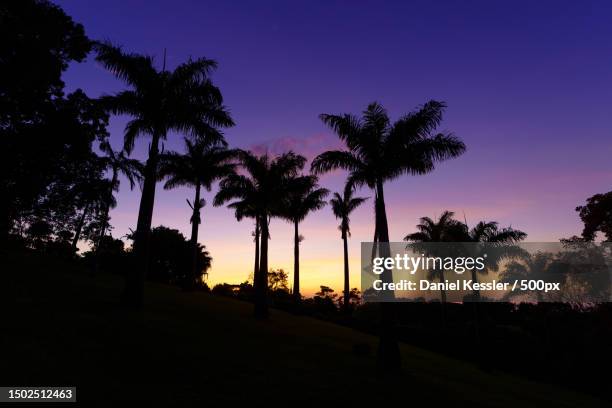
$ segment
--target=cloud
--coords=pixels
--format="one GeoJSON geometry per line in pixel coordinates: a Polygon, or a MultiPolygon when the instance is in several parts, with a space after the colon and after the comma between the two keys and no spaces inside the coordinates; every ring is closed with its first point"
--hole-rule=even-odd
{"type": "Polygon", "coordinates": [[[273,155],[278,155],[291,150],[304,156],[310,161],[319,154],[327,150],[340,149],[343,147],[342,142],[334,136],[324,133],[320,133],[305,137],[299,137],[287,136],[266,140],[262,142],[251,145],[248,149],[258,155],[267,153],[273,155]]]}

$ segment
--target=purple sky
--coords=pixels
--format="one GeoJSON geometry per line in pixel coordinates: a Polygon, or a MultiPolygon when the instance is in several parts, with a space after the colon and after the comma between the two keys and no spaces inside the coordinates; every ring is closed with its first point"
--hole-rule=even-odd
{"type": "MultiPolygon", "coordinates": [[[[413,231],[419,217],[439,215],[444,209],[454,210],[471,225],[481,219],[492,220],[527,231],[529,241],[548,241],[580,233],[581,227],[574,208],[595,193],[609,191],[612,184],[612,125],[610,121],[612,103],[612,4],[604,2],[398,2],[312,1],[296,2],[110,1],[69,1],[58,2],[76,21],[82,23],[91,39],[108,39],[132,51],[161,56],[165,47],[171,67],[194,55],[216,59],[220,66],[214,76],[238,125],[225,133],[230,145],[275,153],[292,148],[310,157],[340,144],[318,119],[318,113],[359,113],[371,100],[383,103],[393,119],[431,98],[446,101],[449,106],[441,128],[452,131],[466,142],[469,151],[460,158],[442,164],[431,175],[402,178],[386,186],[391,239],[396,240],[413,231]]],[[[214,256],[211,282],[245,280],[252,266],[251,222],[237,223],[228,209],[205,207],[200,238],[214,256]]],[[[321,283],[340,289],[342,244],[331,211],[327,208],[307,218],[302,227],[303,288],[308,295],[321,283]]],[[[69,89],[82,87],[91,97],[120,90],[124,86],[91,60],[71,67],[64,77],[69,89]]],[[[189,209],[184,199],[193,195],[187,190],[162,191],[159,187],[153,223],[175,227],[188,234],[189,209]]],[[[271,225],[271,266],[292,270],[292,226],[277,220],[271,225]]],[[[111,214],[115,237],[125,234],[136,222],[139,191],[130,192],[125,182],[118,197],[119,205],[111,214]]],[[[355,212],[352,223],[351,268],[357,271],[359,242],[371,240],[373,232],[371,201],[355,212]]],[[[120,147],[125,118],[115,118],[110,127],[114,148],[120,147]]],[[[340,191],[343,173],[322,177],[323,186],[340,191]]],[[[170,136],[165,149],[182,149],[181,137],[170,136]]],[[[140,139],[134,157],[142,158],[148,141],[140,139]]]]}

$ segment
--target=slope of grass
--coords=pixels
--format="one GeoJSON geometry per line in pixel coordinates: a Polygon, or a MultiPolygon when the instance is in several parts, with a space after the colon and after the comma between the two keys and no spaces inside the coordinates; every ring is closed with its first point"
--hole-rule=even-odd
{"type": "Polygon", "coordinates": [[[451,404],[455,406],[535,406],[575,407],[599,406],[599,401],[584,395],[494,372],[483,372],[474,366],[402,344],[404,367],[402,375],[391,378],[379,378],[375,369],[376,338],[347,328],[304,317],[300,317],[273,310],[269,320],[261,322],[251,318],[251,304],[199,293],[183,293],[176,288],[147,283],[144,311],[126,311],[121,308],[118,301],[122,283],[120,277],[108,275],[91,276],[76,268],[31,256],[2,261],[2,331],[0,353],[0,385],[77,385],[77,399],[89,406],[115,406],[122,402],[162,406],[193,406],[197,404],[242,403],[252,405],[309,404],[381,405],[398,399],[407,404],[451,404]],[[372,353],[354,353],[355,345],[361,350],[370,346],[372,353]]]}

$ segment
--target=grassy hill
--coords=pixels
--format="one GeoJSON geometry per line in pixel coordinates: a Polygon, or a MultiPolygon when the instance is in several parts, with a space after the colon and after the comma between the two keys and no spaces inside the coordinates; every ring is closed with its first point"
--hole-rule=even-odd
{"type": "Polygon", "coordinates": [[[547,385],[538,384],[496,372],[485,372],[470,364],[440,356],[408,345],[402,345],[404,371],[399,377],[381,378],[376,375],[374,353],[354,353],[355,345],[369,344],[372,351],[376,351],[376,338],[350,329],[309,318],[272,310],[270,321],[253,320],[251,304],[200,293],[184,293],[172,287],[148,283],[145,309],[139,312],[122,310],[118,300],[122,284],[121,277],[109,275],[92,276],[75,266],[30,256],[2,260],[2,329],[0,353],[0,385],[77,385],[77,400],[90,406],[115,406],[122,402],[144,401],[149,406],[189,406],[224,403],[256,405],[269,404],[347,405],[384,404],[400,399],[406,404],[451,404],[455,406],[587,407],[603,405],[597,399],[547,385]]]}

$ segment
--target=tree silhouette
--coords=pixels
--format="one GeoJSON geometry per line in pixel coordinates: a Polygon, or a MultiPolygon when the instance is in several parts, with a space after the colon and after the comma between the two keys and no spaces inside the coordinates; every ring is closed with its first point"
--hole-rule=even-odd
{"type": "Polygon", "coordinates": [[[593,241],[598,230],[603,233],[607,241],[612,241],[612,192],[601,194],[597,194],[587,199],[587,205],[575,207],[584,225],[582,236],[586,241],[593,241]]]}
{"type": "MultiPolygon", "coordinates": [[[[460,222],[454,219],[454,212],[448,211],[444,211],[440,217],[435,221],[428,217],[422,217],[416,227],[418,231],[407,235],[403,240],[416,243],[449,242],[456,242],[462,240],[464,229],[464,225],[460,222]]],[[[444,272],[444,268],[430,271],[437,279],[441,282],[445,282],[444,272]]],[[[422,250],[428,252],[429,255],[439,256],[440,254],[435,253],[435,247],[426,245],[422,250]]],[[[440,289],[442,303],[446,303],[446,296],[445,289],[440,289]]],[[[413,247],[415,245],[408,245],[413,247]]]]}
{"type": "MultiPolygon", "coordinates": [[[[90,151],[88,160],[83,163],[80,172],[70,173],[56,189],[54,196],[48,204],[49,209],[48,218],[62,220],[66,223],[61,229],[65,229],[66,225],[71,225],[73,229],[72,241],[70,246],[73,254],[78,251],[77,245],[81,238],[84,230],[98,230],[98,221],[107,203],[111,207],[115,206],[116,202],[112,196],[109,202],[108,193],[111,187],[111,181],[103,178],[103,168],[99,157],[90,151]]],[[[96,239],[91,239],[92,234],[85,235],[95,243],[96,239]]]]}
{"type": "Polygon", "coordinates": [[[258,271],[254,278],[255,302],[255,317],[264,319],[268,316],[267,293],[269,222],[271,217],[277,217],[283,215],[291,189],[295,187],[292,182],[302,169],[306,161],[305,157],[289,152],[283,154],[272,159],[267,154],[256,156],[250,152],[241,150],[238,154],[239,161],[246,174],[234,174],[227,177],[220,182],[219,191],[215,197],[214,205],[222,205],[232,200],[228,207],[234,208],[238,216],[255,216],[258,220],[258,224],[261,232],[260,241],[260,254],[258,271]]]}
{"type": "Polygon", "coordinates": [[[122,91],[112,96],[106,96],[101,99],[112,113],[132,116],[125,129],[124,142],[127,152],[131,151],[138,136],[145,135],[152,137],[145,166],[143,187],[134,244],[136,264],[127,275],[125,298],[126,303],[135,307],[140,307],[143,301],[144,281],[148,268],[150,230],[154,204],[160,141],[165,140],[169,131],[178,131],[209,142],[226,143],[218,128],[233,126],[233,122],[224,106],[220,90],[210,80],[210,72],[216,68],[216,63],[210,59],[201,58],[181,64],[172,71],[166,70],[165,63],[161,71],[156,70],[152,57],[123,52],[121,48],[105,43],[97,43],[95,47],[97,52],[96,59],[100,62],[117,77],[127,83],[130,89],[122,91]]]}
{"type": "MultiPolygon", "coordinates": [[[[490,270],[497,271],[500,263],[503,259],[525,255],[522,249],[507,244],[511,244],[519,242],[525,239],[527,235],[525,232],[511,228],[513,227],[500,228],[498,222],[488,221],[480,221],[470,231],[465,223],[464,225],[464,233],[460,240],[464,242],[481,243],[498,244],[499,248],[495,251],[488,251],[485,264],[485,268],[478,270],[475,267],[471,272],[473,281],[478,282],[478,273],[485,274],[490,270]]],[[[474,290],[474,296],[475,300],[480,299],[480,290],[474,290]]],[[[474,256],[481,256],[481,254],[474,254],[474,256]]]]}
{"type": "MultiPolygon", "coordinates": [[[[554,254],[545,252],[536,252],[536,253],[523,257],[520,262],[515,260],[507,264],[499,277],[500,281],[512,284],[517,280],[530,279],[536,280],[543,279],[547,282],[563,282],[567,276],[563,267],[567,265],[555,258],[554,254]]],[[[523,296],[527,294],[534,296],[536,301],[540,302],[544,300],[543,291],[533,290],[509,291],[503,299],[510,300],[518,296],[523,296]]]]}
{"type": "Polygon", "coordinates": [[[278,269],[276,270],[270,270],[268,273],[268,289],[271,291],[284,291],[289,294],[288,279],[288,274],[282,269],[278,269]]]}
{"type": "Polygon", "coordinates": [[[113,150],[112,147],[108,141],[104,141],[100,146],[100,150],[105,155],[100,158],[101,165],[111,172],[110,185],[106,197],[106,201],[103,210],[99,236],[96,246],[99,248],[100,244],[106,233],[108,226],[110,209],[114,200],[113,195],[113,191],[119,191],[120,184],[119,177],[120,173],[127,178],[129,182],[131,191],[136,183],[142,181],[143,166],[141,162],[135,159],[130,159],[128,152],[124,149],[117,151],[113,150]]]}
{"type": "MultiPolygon", "coordinates": [[[[258,276],[260,252],[260,238],[261,230],[257,213],[257,199],[256,188],[252,183],[251,179],[247,178],[243,180],[248,185],[243,190],[245,193],[242,198],[236,200],[229,204],[228,203],[228,208],[234,209],[236,220],[241,221],[244,217],[254,219],[255,223],[255,228],[252,234],[254,238],[255,246],[254,268],[253,273],[253,279],[258,276]]],[[[215,196],[214,205],[215,206],[223,205],[228,199],[223,198],[229,188],[230,187],[226,185],[224,193],[220,195],[215,196]]]]}
{"type": "MultiPolygon", "coordinates": [[[[162,226],[159,226],[152,229],[151,240],[151,272],[148,278],[155,281],[173,284],[183,284],[186,280],[186,276],[191,274],[193,250],[191,243],[177,230],[162,226]]],[[[197,253],[197,277],[198,283],[202,283],[205,275],[212,262],[212,259],[206,247],[198,244],[197,253]]]]}
{"type": "MultiPolygon", "coordinates": [[[[379,242],[380,256],[386,257],[390,255],[388,227],[384,195],[384,183],[406,174],[418,175],[428,173],[434,169],[437,162],[460,156],[465,150],[465,144],[450,133],[434,133],[442,119],[442,115],[446,106],[443,102],[430,101],[415,111],[405,115],[392,124],[385,109],[379,103],[371,103],[360,118],[350,114],[338,115],[323,114],[319,117],[344,141],[348,150],[327,151],[316,157],[311,164],[312,171],[318,174],[337,169],[349,170],[348,184],[359,186],[365,185],[374,190],[375,196],[375,241],[379,242]]],[[[384,302],[381,306],[382,314],[381,335],[379,346],[378,361],[382,368],[388,370],[398,370],[401,364],[398,345],[395,339],[392,317],[392,304],[384,302]]],[[[387,282],[392,282],[391,270],[385,270],[380,277],[387,282]]]]}
{"type": "Polygon", "coordinates": [[[303,239],[299,234],[299,223],[303,221],[309,213],[320,209],[326,205],[325,197],[329,194],[329,190],[317,186],[318,177],[311,175],[297,177],[291,181],[290,190],[288,193],[287,204],[284,208],[281,214],[282,217],[293,223],[294,229],[294,268],[293,295],[297,304],[301,301],[300,287],[299,250],[300,241],[303,239]]]}
{"type": "Polygon", "coordinates": [[[26,231],[31,245],[34,249],[41,250],[47,245],[53,231],[51,225],[46,221],[41,219],[31,222],[26,231]]]}
{"type": "Polygon", "coordinates": [[[113,196],[108,197],[108,191],[112,188],[110,180],[100,179],[92,175],[81,180],[75,187],[75,202],[78,208],[82,209],[79,217],[77,218],[71,246],[73,254],[77,252],[77,245],[80,239],[83,228],[88,217],[93,213],[104,211],[104,209],[114,207],[116,202],[113,196]]]}
{"type": "Polygon", "coordinates": [[[168,189],[184,186],[195,188],[195,196],[193,202],[187,201],[192,210],[190,221],[192,227],[190,240],[193,250],[191,272],[183,286],[187,289],[194,289],[196,282],[199,250],[198,243],[198,231],[201,220],[200,212],[206,201],[201,196],[201,188],[204,187],[207,191],[211,190],[213,183],[234,173],[235,164],[229,161],[235,156],[235,151],[229,150],[224,146],[213,142],[199,141],[193,142],[185,138],[186,154],[171,152],[162,154],[160,158],[159,179],[168,178],[163,188],[168,189]]]}
{"type": "Polygon", "coordinates": [[[358,207],[368,199],[364,197],[353,197],[354,189],[348,184],[347,184],[342,195],[339,193],[335,192],[330,202],[335,217],[341,220],[339,228],[343,242],[344,264],[344,289],[343,294],[344,298],[343,307],[344,311],[348,313],[350,309],[350,297],[351,295],[349,277],[348,237],[350,237],[350,214],[358,207]]]}

